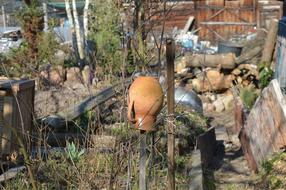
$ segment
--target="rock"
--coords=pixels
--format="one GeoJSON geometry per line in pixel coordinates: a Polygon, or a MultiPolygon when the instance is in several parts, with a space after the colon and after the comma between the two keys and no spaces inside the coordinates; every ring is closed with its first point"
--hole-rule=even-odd
{"type": "Polygon", "coordinates": [[[222,100],[220,99],[219,99],[214,102],[213,103],[214,108],[215,106],[215,111],[217,112],[221,112],[225,110],[224,104],[222,100]]]}
{"type": "Polygon", "coordinates": [[[79,68],[77,67],[72,67],[68,69],[67,72],[66,76],[67,80],[67,82],[71,83],[75,82],[80,83],[81,81],[81,73],[79,68]]]}
{"type": "Polygon", "coordinates": [[[209,103],[207,105],[206,103],[206,108],[204,108],[204,110],[206,113],[215,111],[215,106],[213,104],[209,103]]]}
{"type": "Polygon", "coordinates": [[[226,95],[228,96],[223,96],[222,99],[223,105],[224,103],[225,110],[229,110],[233,108],[233,104],[234,98],[232,95],[226,95]]]}
{"type": "Polygon", "coordinates": [[[82,71],[82,77],[85,84],[90,84],[91,83],[90,78],[91,71],[89,66],[87,64],[82,71]]]}
{"type": "Polygon", "coordinates": [[[64,68],[62,67],[64,66],[57,66],[57,67],[51,70],[49,75],[49,79],[52,84],[58,85],[63,83],[65,79],[65,75],[66,73],[64,68]]]}
{"type": "Polygon", "coordinates": [[[65,79],[65,74],[66,74],[65,70],[62,65],[61,67],[60,65],[53,68],[47,67],[43,70],[40,73],[40,79],[42,84],[45,85],[59,85],[63,83],[65,79]]]}
{"type": "Polygon", "coordinates": [[[209,96],[209,98],[212,102],[216,100],[217,98],[215,94],[213,94],[209,96]]]}

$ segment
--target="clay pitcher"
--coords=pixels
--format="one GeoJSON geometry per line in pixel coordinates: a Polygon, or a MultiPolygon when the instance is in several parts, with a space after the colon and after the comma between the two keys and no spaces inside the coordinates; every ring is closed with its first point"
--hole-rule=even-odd
{"type": "Polygon", "coordinates": [[[163,102],[164,97],[162,88],[159,82],[156,78],[152,77],[140,76],[134,80],[129,89],[128,104],[128,120],[135,125],[135,128],[146,131],[154,131],[156,130],[154,126],[156,119],[156,117],[159,113],[162,108],[163,102]]]}

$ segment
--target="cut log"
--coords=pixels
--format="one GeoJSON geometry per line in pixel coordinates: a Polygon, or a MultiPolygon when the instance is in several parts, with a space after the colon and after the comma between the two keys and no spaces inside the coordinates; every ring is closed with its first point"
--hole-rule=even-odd
{"type": "Polygon", "coordinates": [[[175,65],[180,64],[181,66],[185,65],[185,67],[208,67],[215,68],[220,67],[226,69],[234,69],[236,65],[235,62],[235,55],[231,53],[227,53],[229,54],[219,54],[213,55],[201,54],[187,55],[181,58],[175,65]]]}
{"type": "Polygon", "coordinates": [[[246,64],[242,64],[238,66],[237,69],[242,70],[240,71],[244,74],[242,75],[247,75],[247,76],[251,75],[255,76],[256,80],[257,79],[259,78],[259,74],[257,70],[257,66],[256,65],[246,64]]]}
{"type": "Polygon", "coordinates": [[[228,89],[232,86],[232,82],[235,78],[234,75],[226,75],[226,76],[218,71],[214,70],[208,70],[210,71],[206,71],[206,73],[205,77],[203,77],[197,78],[192,80],[192,86],[196,92],[216,91],[220,91],[223,90],[228,89]]]}
{"type": "Polygon", "coordinates": [[[277,19],[273,19],[272,21],[271,19],[270,27],[268,31],[268,32],[264,47],[261,60],[261,63],[265,63],[269,66],[270,66],[272,59],[275,46],[276,40],[278,29],[278,21],[277,19]]]}
{"type": "Polygon", "coordinates": [[[240,75],[241,71],[240,70],[236,68],[237,69],[234,69],[231,73],[236,76],[239,75],[240,75]]]}
{"type": "Polygon", "coordinates": [[[252,59],[260,54],[262,50],[262,47],[258,46],[254,48],[245,53],[240,56],[236,58],[235,63],[239,65],[240,64],[244,63],[252,59]]]}

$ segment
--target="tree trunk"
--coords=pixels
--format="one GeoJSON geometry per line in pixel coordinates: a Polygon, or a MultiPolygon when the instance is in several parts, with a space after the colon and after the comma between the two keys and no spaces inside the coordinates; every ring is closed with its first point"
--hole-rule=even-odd
{"type": "Polygon", "coordinates": [[[48,4],[44,3],[41,5],[43,6],[44,16],[44,31],[48,31],[48,16],[47,9],[47,5],[48,4]]]}
{"type": "Polygon", "coordinates": [[[81,63],[84,60],[85,56],[84,52],[83,39],[81,37],[79,21],[76,5],[76,0],[72,0],[73,12],[74,22],[76,37],[77,44],[79,56],[81,63]]]}
{"type": "MultiPolygon", "coordinates": [[[[74,52],[76,52],[76,55],[77,55],[78,55],[77,50],[76,40],[75,33],[74,21],[73,18],[70,5],[70,0],[65,0],[65,3],[66,11],[69,23],[71,28],[72,38],[72,44],[74,52]]],[[[78,56],[75,56],[77,57],[78,57],[78,56]]]]}
{"type": "Polygon", "coordinates": [[[88,13],[89,5],[90,1],[88,0],[85,1],[84,13],[83,17],[84,29],[84,40],[87,40],[88,30],[88,13]]]}
{"type": "Polygon", "coordinates": [[[6,15],[4,6],[2,6],[2,11],[3,23],[3,27],[6,28],[6,15]]]}

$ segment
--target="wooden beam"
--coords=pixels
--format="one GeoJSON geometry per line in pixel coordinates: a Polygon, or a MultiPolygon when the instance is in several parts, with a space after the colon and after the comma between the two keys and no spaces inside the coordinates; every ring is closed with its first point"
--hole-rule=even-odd
{"type": "Polygon", "coordinates": [[[274,51],[277,37],[278,29],[278,21],[277,19],[273,19],[272,21],[271,19],[270,27],[268,31],[268,32],[264,47],[262,54],[261,61],[260,61],[263,65],[264,63],[267,64],[269,67],[271,64],[271,63],[273,56],[274,51]]]}
{"type": "Polygon", "coordinates": [[[255,23],[239,22],[221,22],[217,21],[219,22],[211,21],[213,22],[201,22],[198,24],[203,25],[207,25],[211,26],[220,25],[236,25],[241,26],[239,25],[244,26],[254,26],[257,24],[255,23]]]}
{"type": "Polygon", "coordinates": [[[7,171],[1,175],[0,176],[0,182],[4,182],[17,176],[17,174],[26,169],[26,167],[24,166],[19,166],[21,167],[12,168],[7,171]]]}

